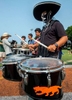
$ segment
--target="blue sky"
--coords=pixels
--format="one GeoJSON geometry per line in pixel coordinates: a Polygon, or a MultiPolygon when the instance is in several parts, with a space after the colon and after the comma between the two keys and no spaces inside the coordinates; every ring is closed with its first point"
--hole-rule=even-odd
{"type": "MultiPolygon", "coordinates": [[[[19,43],[20,41],[20,39],[19,38],[15,36],[15,34],[19,34],[20,36],[25,35],[27,37],[28,37],[28,33],[30,33],[32,32],[29,30],[33,29],[33,30],[38,27],[41,28],[42,28],[43,24],[42,22],[36,20],[33,16],[33,9],[35,5],[36,4],[43,1],[48,1],[46,0],[0,0],[0,36],[5,32],[7,32],[12,35],[12,37],[8,39],[10,40],[14,39],[18,41],[19,43]]],[[[54,0],[55,1],[61,3],[61,7],[57,14],[54,17],[60,21],[64,26],[65,29],[67,29],[67,27],[72,25],[72,0],[54,0]]],[[[32,31],[33,35],[34,33],[34,31],[32,31]]],[[[50,0],[52,1],[54,1],[52,0],[50,0]]]]}

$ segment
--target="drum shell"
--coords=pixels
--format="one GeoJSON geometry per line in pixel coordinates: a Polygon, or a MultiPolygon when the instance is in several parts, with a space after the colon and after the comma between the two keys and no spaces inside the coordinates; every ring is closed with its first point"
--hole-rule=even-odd
{"type": "MultiPolygon", "coordinates": [[[[12,55],[13,56],[7,57],[2,63],[3,64],[3,68],[2,68],[3,76],[5,79],[7,79],[7,80],[12,80],[12,81],[21,81],[22,80],[22,77],[20,77],[18,72],[18,66],[19,64],[22,60],[29,59],[31,56],[27,55],[26,57],[25,55],[22,54],[18,54],[18,55],[12,55]],[[16,58],[15,58],[16,57],[16,58]]],[[[33,56],[32,56],[33,57],[33,56]]]]}
{"type": "Polygon", "coordinates": [[[22,77],[20,77],[17,71],[17,67],[16,69],[17,65],[18,64],[3,64],[3,70],[2,68],[3,76],[4,78],[8,80],[15,81],[21,81],[22,79],[22,77]]]}
{"type": "Polygon", "coordinates": [[[23,77],[22,78],[22,85],[23,89],[27,94],[29,96],[34,99],[36,99],[41,100],[39,99],[46,100],[59,100],[61,99],[63,95],[62,88],[59,89],[59,93],[57,95],[55,92],[53,96],[50,96],[51,93],[50,92],[48,96],[45,96],[45,92],[43,95],[36,95],[36,94],[33,88],[38,86],[40,87],[44,87],[49,88],[48,83],[49,82],[47,76],[48,78],[48,76],[50,73],[51,85],[50,87],[57,86],[61,87],[62,79],[61,77],[62,71],[64,67],[61,62],[62,61],[60,61],[57,59],[54,60],[55,59],[49,58],[34,58],[36,59],[31,59],[23,62],[20,67],[20,71],[21,71],[23,77]],[[25,75],[28,76],[27,80],[27,84],[25,81],[25,75]],[[56,63],[52,63],[54,64],[51,63],[55,61],[56,63]],[[47,64],[48,62],[49,66],[47,64]],[[53,61],[51,62],[52,59],[53,61]],[[43,61],[44,59],[44,63],[43,61]],[[57,65],[55,64],[57,63],[57,65]],[[27,64],[27,68],[26,66],[27,64]],[[45,61],[46,60],[48,61],[45,61]],[[34,61],[36,62],[33,62],[34,61]]]}
{"type": "MultiPolygon", "coordinates": [[[[37,96],[33,89],[33,87],[39,86],[43,86],[48,87],[48,80],[47,79],[48,73],[39,73],[41,74],[37,73],[38,74],[31,73],[27,73],[28,75],[28,84],[25,84],[24,82],[24,78],[22,78],[22,85],[23,89],[27,94],[29,96],[32,98],[36,99],[49,100],[47,99],[51,100],[50,99],[56,100],[57,99],[61,99],[63,95],[62,89],[59,90],[59,94],[58,95],[56,94],[53,96],[44,96],[46,95],[37,96]]],[[[60,86],[61,86],[62,81],[60,75],[61,75],[61,71],[59,71],[57,72],[51,73],[51,86],[57,86],[55,85],[60,86]]]]}

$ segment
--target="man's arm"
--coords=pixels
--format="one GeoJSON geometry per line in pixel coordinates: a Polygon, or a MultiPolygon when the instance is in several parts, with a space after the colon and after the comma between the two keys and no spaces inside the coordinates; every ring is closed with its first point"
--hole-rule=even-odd
{"type": "Polygon", "coordinates": [[[6,45],[10,47],[12,45],[7,41],[9,40],[5,39],[4,42],[6,45]]]}
{"type": "Polygon", "coordinates": [[[52,52],[55,52],[56,49],[62,46],[67,42],[68,38],[67,36],[64,36],[60,38],[57,42],[52,45],[48,46],[48,48],[47,49],[52,52]],[[57,45],[57,46],[56,47],[56,45],[57,45]]]}
{"type": "Polygon", "coordinates": [[[55,22],[54,27],[55,25],[56,35],[58,37],[58,41],[55,43],[49,46],[48,45],[48,50],[52,52],[56,52],[55,51],[57,48],[58,46],[58,48],[62,46],[67,42],[68,38],[64,29],[63,25],[59,22],[55,22]]]}
{"type": "Polygon", "coordinates": [[[59,41],[55,42],[59,45],[57,46],[60,47],[62,46],[67,42],[68,38],[67,36],[63,36],[63,37],[59,39],[59,41]]]}

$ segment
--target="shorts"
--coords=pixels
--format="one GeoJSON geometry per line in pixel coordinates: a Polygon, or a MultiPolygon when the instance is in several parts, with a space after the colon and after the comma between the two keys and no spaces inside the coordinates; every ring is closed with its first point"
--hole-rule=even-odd
{"type": "Polygon", "coordinates": [[[5,57],[6,55],[6,53],[4,52],[0,52],[0,57],[5,57]]]}

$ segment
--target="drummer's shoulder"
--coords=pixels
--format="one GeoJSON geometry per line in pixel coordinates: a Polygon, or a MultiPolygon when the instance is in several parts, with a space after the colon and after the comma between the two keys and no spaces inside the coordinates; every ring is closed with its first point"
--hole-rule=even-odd
{"type": "Polygon", "coordinates": [[[59,25],[59,27],[64,25],[58,20],[54,20],[54,24],[57,28],[59,25]]]}

